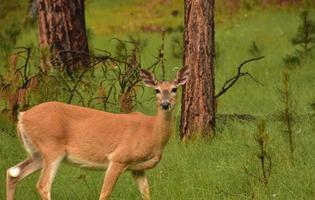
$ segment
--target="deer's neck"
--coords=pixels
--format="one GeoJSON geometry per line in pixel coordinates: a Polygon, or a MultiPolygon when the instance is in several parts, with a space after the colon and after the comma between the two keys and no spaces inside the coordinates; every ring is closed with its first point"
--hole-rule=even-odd
{"type": "Polygon", "coordinates": [[[172,130],[173,118],[173,116],[172,111],[165,112],[158,108],[157,114],[156,117],[155,128],[158,138],[159,138],[162,145],[164,147],[170,138],[172,130]]]}

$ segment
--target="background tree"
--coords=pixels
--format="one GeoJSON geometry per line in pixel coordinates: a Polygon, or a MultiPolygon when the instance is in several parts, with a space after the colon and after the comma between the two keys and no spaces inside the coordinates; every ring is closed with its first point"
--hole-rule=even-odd
{"type": "Polygon", "coordinates": [[[180,130],[181,130],[181,139],[189,139],[195,132],[204,136],[211,135],[214,133],[215,121],[215,110],[214,63],[214,0],[185,0],[185,19],[184,42],[185,47],[184,58],[184,65],[190,66],[191,72],[191,77],[183,89],[181,120],[180,130]]]}
{"type": "MultiPolygon", "coordinates": [[[[72,70],[88,65],[89,61],[88,52],[89,52],[86,31],[84,13],[84,0],[57,0],[53,1],[47,0],[37,0],[39,31],[39,43],[42,50],[49,49],[51,54],[51,60],[56,62],[53,64],[64,65],[72,70]]],[[[43,57],[48,54],[45,52],[43,57]]]]}

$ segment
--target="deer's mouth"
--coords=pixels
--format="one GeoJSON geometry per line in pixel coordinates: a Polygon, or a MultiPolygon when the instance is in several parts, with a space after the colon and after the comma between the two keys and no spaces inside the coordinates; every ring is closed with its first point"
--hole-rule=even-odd
{"type": "Polygon", "coordinates": [[[160,104],[161,109],[166,111],[170,110],[171,106],[170,103],[166,102],[164,102],[160,104]]]}

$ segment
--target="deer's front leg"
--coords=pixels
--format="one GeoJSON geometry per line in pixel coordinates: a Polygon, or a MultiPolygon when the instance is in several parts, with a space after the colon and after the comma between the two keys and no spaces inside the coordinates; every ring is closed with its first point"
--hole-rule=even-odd
{"type": "Polygon", "coordinates": [[[119,176],[123,173],[126,168],[126,165],[120,163],[112,162],[111,162],[107,170],[102,188],[99,200],[108,200],[117,181],[119,176]]]}
{"type": "Polygon", "coordinates": [[[132,174],[136,182],[137,182],[138,188],[141,194],[143,199],[146,200],[150,200],[150,194],[149,185],[144,171],[132,171],[132,174]]]}

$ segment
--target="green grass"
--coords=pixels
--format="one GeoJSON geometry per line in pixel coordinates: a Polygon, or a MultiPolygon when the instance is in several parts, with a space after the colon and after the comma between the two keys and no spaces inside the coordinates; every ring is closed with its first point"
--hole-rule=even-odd
{"type": "MultiPolygon", "coordinates": [[[[216,87],[217,93],[225,80],[234,75],[237,65],[243,61],[253,57],[248,51],[254,40],[265,58],[259,61],[250,63],[243,68],[248,71],[264,85],[257,84],[247,77],[242,78],[230,91],[218,99],[218,114],[250,114],[266,121],[270,140],[268,147],[272,160],[272,170],[269,184],[266,186],[253,176],[246,173],[244,167],[252,174],[261,178],[260,162],[257,158],[258,150],[255,140],[257,121],[217,120],[217,135],[209,141],[196,140],[188,144],[179,143],[177,130],[166,148],[161,163],[148,173],[153,199],[167,200],[248,199],[279,199],[283,200],[310,199],[315,198],[315,167],[314,112],[310,105],[315,102],[315,83],[315,62],[312,60],[295,69],[289,69],[284,65],[282,58],[293,51],[289,40],[295,35],[299,21],[299,9],[265,9],[258,8],[251,10],[243,10],[232,16],[216,15],[216,42],[219,48],[216,63],[216,87]],[[293,109],[296,114],[294,134],[295,153],[293,166],[291,163],[288,142],[284,132],[285,127],[281,121],[276,117],[283,108],[281,101],[282,75],[287,70],[290,77],[290,90],[293,101],[293,109]]],[[[151,5],[140,0],[116,1],[87,0],[86,20],[90,35],[90,48],[114,51],[114,37],[125,39],[130,35],[147,41],[147,45],[142,51],[142,66],[148,66],[153,63],[161,43],[161,34],[142,31],[142,26],[158,26],[175,28],[183,24],[183,7],[180,1],[173,1],[165,6],[154,3],[151,5]],[[170,13],[174,10],[179,10],[179,17],[173,17],[170,13]]],[[[57,174],[52,193],[54,199],[97,199],[101,187],[104,171],[90,171],[63,164],[57,174]],[[86,176],[86,181],[78,177],[86,176]]],[[[0,120],[0,199],[5,199],[5,170],[24,159],[25,154],[15,135],[14,126],[3,119],[0,120]]],[[[126,173],[120,178],[111,199],[140,199],[136,186],[130,174],[126,173]]],[[[172,79],[175,74],[174,68],[182,65],[182,60],[172,57],[172,37],[181,37],[180,33],[166,34],[165,47],[167,78],[172,79]]],[[[18,186],[17,199],[39,199],[35,187],[38,173],[27,178],[18,186]]],[[[37,45],[37,29],[31,27],[24,30],[17,43],[17,46],[37,45]]],[[[150,102],[136,109],[149,114],[155,114],[155,102],[150,102]]],[[[146,88],[144,98],[152,97],[153,93],[146,88]]],[[[315,12],[312,8],[310,14],[315,18],[315,12]]],[[[176,110],[178,123],[179,104],[176,110]]],[[[0,24],[10,24],[6,21],[0,24]]]]}
{"type": "MultiPolygon", "coordinates": [[[[111,1],[107,0],[105,1],[95,0],[87,3],[86,16],[86,21],[88,25],[93,31],[95,34],[100,35],[117,34],[121,33],[143,31],[143,27],[171,27],[179,25],[182,21],[183,11],[183,4],[179,1],[159,1],[130,0],[126,1],[125,0],[111,1]],[[179,11],[178,16],[175,17],[171,15],[171,12],[175,10],[179,11]],[[96,19],[105,19],[103,20],[94,20],[96,19]],[[99,9],[101,5],[102,9],[99,9]]],[[[150,32],[150,28],[145,30],[150,32]]]]}
{"type": "MultiPolygon", "coordinates": [[[[254,195],[254,199],[281,199],[285,200],[310,199],[314,196],[315,183],[314,178],[315,149],[313,148],[315,144],[312,133],[315,129],[310,125],[314,122],[314,118],[304,118],[299,123],[300,129],[294,137],[295,149],[295,158],[293,166],[289,159],[289,148],[285,136],[282,132],[283,126],[279,121],[267,120],[267,125],[270,141],[268,145],[268,151],[271,155],[272,163],[272,169],[269,184],[266,186],[257,179],[245,172],[244,167],[256,176],[261,177],[260,162],[257,157],[258,149],[254,137],[257,133],[255,122],[228,121],[224,123],[219,121],[218,126],[219,131],[216,137],[210,141],[197,140],[188,144],[179,143],[175,133],[166,148],[161,163],[155,168],[147,172],[148,177],[151,187],[153,199],[168,199],[172,200],[181,199],[189,200],[226,199],[251,199],[254,195]]],[[[88,171],[63,164],[57,174],[52,193],[54,199],[97,199],[102,183],[104,172],[100,171],[88,171]],[[86,176],[86,181],[79,178],[82,174],[86,176]]],[[[1,172],[25,158],[24,154],[16,139],[2,133],[0,137],[1,153],[2,157],[0,168],[1,172]]],[[[115,188],[112,199],[139,199],[138,192],[130,174],[126,172],[119,180],[115,188]]],[[[22,199],[39,199],[35,190],[36,181],[39,173],[27,178],[18,186],[17,194],[18,198],[27,197],[22,199]]],[[[1,176],[0,183],[1,188],[4,188],[4,176],[1,176]]],[[[4,197],[4,190],[0,190],[2,200],[4,197]]]]}

